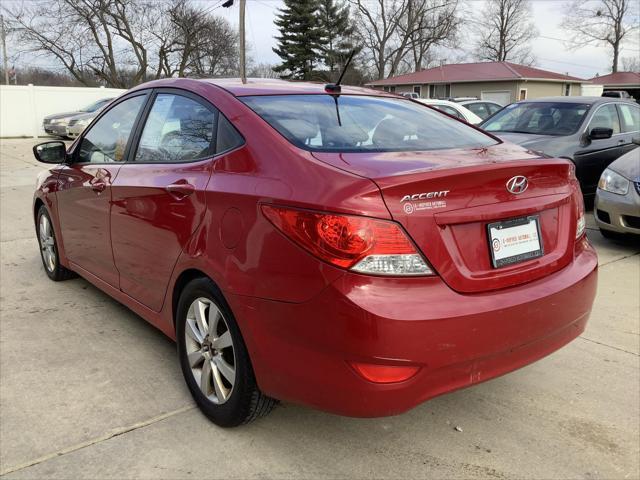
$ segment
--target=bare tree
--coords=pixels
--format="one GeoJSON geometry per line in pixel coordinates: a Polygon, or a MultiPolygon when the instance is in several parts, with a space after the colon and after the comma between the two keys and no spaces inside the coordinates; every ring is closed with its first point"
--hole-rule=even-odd
{"type": "Polygon", "coordinates": [[[430,50],[435,46],[445,44],[454,37],[461,22],[456,13],[457,0],[349,0],[354,9],[356,32],[363,49],[364,58],[371,68],[373,76],[378,79],[388,77],[407,72],[420,70],[431,55],[430,50]]]}
{"type": "Polygon", "coordinates": [[[54,0],[50,2],[24,2],[21,7],[11,9],[3,7],[10,17],[22,43],[30,52],[54,57],[76,80],[86,85],[101,83],[112,87],[126,88],[154,78],[192,75],[199,76],[224,75],[234,72],[237,55],[237,34],[226,20],[209,15],[205,9],[193,6],[186,0],[54,0]]]}
{"type": "Polygon", "coordinates": [[[261,78],[265,78],[270,79],[279,78],[279,74],[273,70],[274,65],[266,63],[258,63],[250,66],[249,65],[248,74],[249,77],[261,78]]]}
{"type": "Polygon", "coordinates": [[[640,72],[640,59],[637,57],[624,57],[623,56],[622,61],[623,70],[627,72],[640,72]]]}
{"type": "Polygon", "coordinates": [[[396,61],[396,57],[402,58],[406,52],[408,40],[406,33],[403,39],[398,42],[398,32],[403,18],[407,13],[412,0],[370,0],[349,0],[355,11],[355,22],[358,36],[366,55],[372,64],[374,73],[377,79],[385,78],[388,65],[392,63],[399,64],[400,60],[396,61]]]}
{"type": "Polygon", "coordinates": [[[475,54],[478,59],[492,61],[511,61],[524,64],[532,64],[535,60],[531,52],[530,43],[538,34],[531,19],[531,8],[529,0],[489,0],[484,7],[476,28],[479,39],[475,54]]]}
{"type": "Polygon", "coordinates": [[[638,29],[638,0],[598,0],[594,1],[574,0],[565,5],[565,16],[561,26],[573,33],[570,47],[575,49],[590,45],[602,45],[610,47],[613,52],[612,66],[611,68],[614,73],[618,71],[619,58],[623,40],[638,29]]]}
{"type": "MultiPolygon", "coordinates": [[[[415,19],[418,29],[412,29],[411,39],[412,69],[416,72],[421,70],[427,66],[432,56],[430,51],[436,46],[449,44],[454,39],[462,21],[460,17],[455,14],[459,4],[458,0],[417,0],[415,19]]],[[[403,23],[402,31],[406,30],[403,23]]]]}

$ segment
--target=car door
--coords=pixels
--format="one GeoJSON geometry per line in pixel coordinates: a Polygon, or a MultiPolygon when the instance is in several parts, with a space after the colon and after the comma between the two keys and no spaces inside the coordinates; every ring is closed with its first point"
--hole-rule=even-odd
{"type": "Polygon", "coordinates": [[[218,114],[215,108],[202,98],[179,90],[163,89],[155,91],[147,108],[146,119],[140,124],[129,160],[121,169],[112,187],[111,235],[115,264],[120,274],[120,289],[153,310],[160,311],[171,273],[179,256],[204,216],[205,208],[205,188],[210,178],[218,114]]]}
{"type": "Polygon", "coordinates": [[[576,174],[580,182],[583,193],[587,195],[594,194],[601,174],[607,166],[620,156],[624,150],[624,140],[621,136],[620,120],[615,102],[597,106],[584,130],[577,150],[574,155],[574,161],[576,165],[576,174]],[[588,135],[595,128],[609,128],[613,130],[612,138],[602,139],[590,139],[588,135]]]}
{"type": "Polygon", "coordinates": [[[619,142],[622,146],[621,155],[622,155],[638,147],[633,143],[633,139],[640,137],[640,105],[632,103],[618,103],[617,106],[621,123],[622,134],[620,135],[621,139],[619,142]]]}
{"type": "Polygon", "coordinates": [[[71,151],[72,162],[61,170],[59,177],[59,187],[57,198],[62,235],[66,254],[70,261],[117,288],[119,284],[119,276],[114,263],[112,251],[109,225],[112,194],[112,185],[125,159],[131,144],[131,133],[147,99],[145,91],[123,98],[102,114],[95,124],[84,134],[71,151]]]}

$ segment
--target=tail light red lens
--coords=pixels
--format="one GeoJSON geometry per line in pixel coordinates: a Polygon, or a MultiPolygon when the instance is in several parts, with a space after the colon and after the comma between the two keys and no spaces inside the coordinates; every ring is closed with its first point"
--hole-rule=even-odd
{"type": "Polygon", "coordinates": [[[266,218],[288,237],[317,257],[333,265],[363,273],[387,275],[428,275],[433,273],[400,226],[394,222],[363,217],[302,210],[268,205],[262,205],[262,211],[266,218]]]}

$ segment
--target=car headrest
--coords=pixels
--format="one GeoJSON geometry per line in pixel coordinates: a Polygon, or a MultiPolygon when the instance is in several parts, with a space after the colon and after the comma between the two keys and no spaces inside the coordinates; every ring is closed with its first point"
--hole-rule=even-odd
{"type": "Polygon", "coordinates": [[[293,135],[297,140],[315,138],[319,132],[318,125],[302,119],[282,119],[277,121],[282,127],[293,135]]]}

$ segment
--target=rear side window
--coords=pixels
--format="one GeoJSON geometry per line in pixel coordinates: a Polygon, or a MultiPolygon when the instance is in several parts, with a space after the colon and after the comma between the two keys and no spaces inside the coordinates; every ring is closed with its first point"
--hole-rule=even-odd
{"type": "Polygon", "coordinates": [[[488,117],[489,113],[484,103],[471,103],[464,106],[467,108],[472,112],[478,116],[483,119],[488,117]]]}
{"type": "Polygon", "coordinates": [[[640,106],[635,105],[623,104],[619,104],[618,108],[620,112],[620,116],[622,123],[622,128],[625,133],[631,132],[635,132],[640,131],[640,106]]]}
{"type": "Polygon", "coordinates": [[[428,107],[406,99],[369,96],[319,94],[315,95],[280,95],[244,97],[240,99],[292,143],[299,147],[314,151],[352,152],[381,151],[409,151],[484,147],[497,143],[494,139],[460,122],[442,115],[428,107]]]}
{"type": "Polygon", "coordinates": [[[216,154],[223,153],[238,147],[244,143],[244,139],[231,124],[221,113],[219,117],[217,129],[216,150],[216,154]]]}
{"type": "Polygon", "coordinates": [[[100,163],[121,162],[125,160],[124,155],[132,128],[140,110],[146,99],[146,95],[140,95],[122,101],[105,113],[91,128],[84,136],[79,147],[77,161],[81,163],[100,163]]]}
{"type": "Polygon", "coordinates": [[[144,126],[135,157],[135,162],[168,163],[186,162],[206,158],[213,155],[213,144],[216,119],[216,111],[193,99],[180,95],[162,93],[157,95],[155,99],[144,126]]]}

